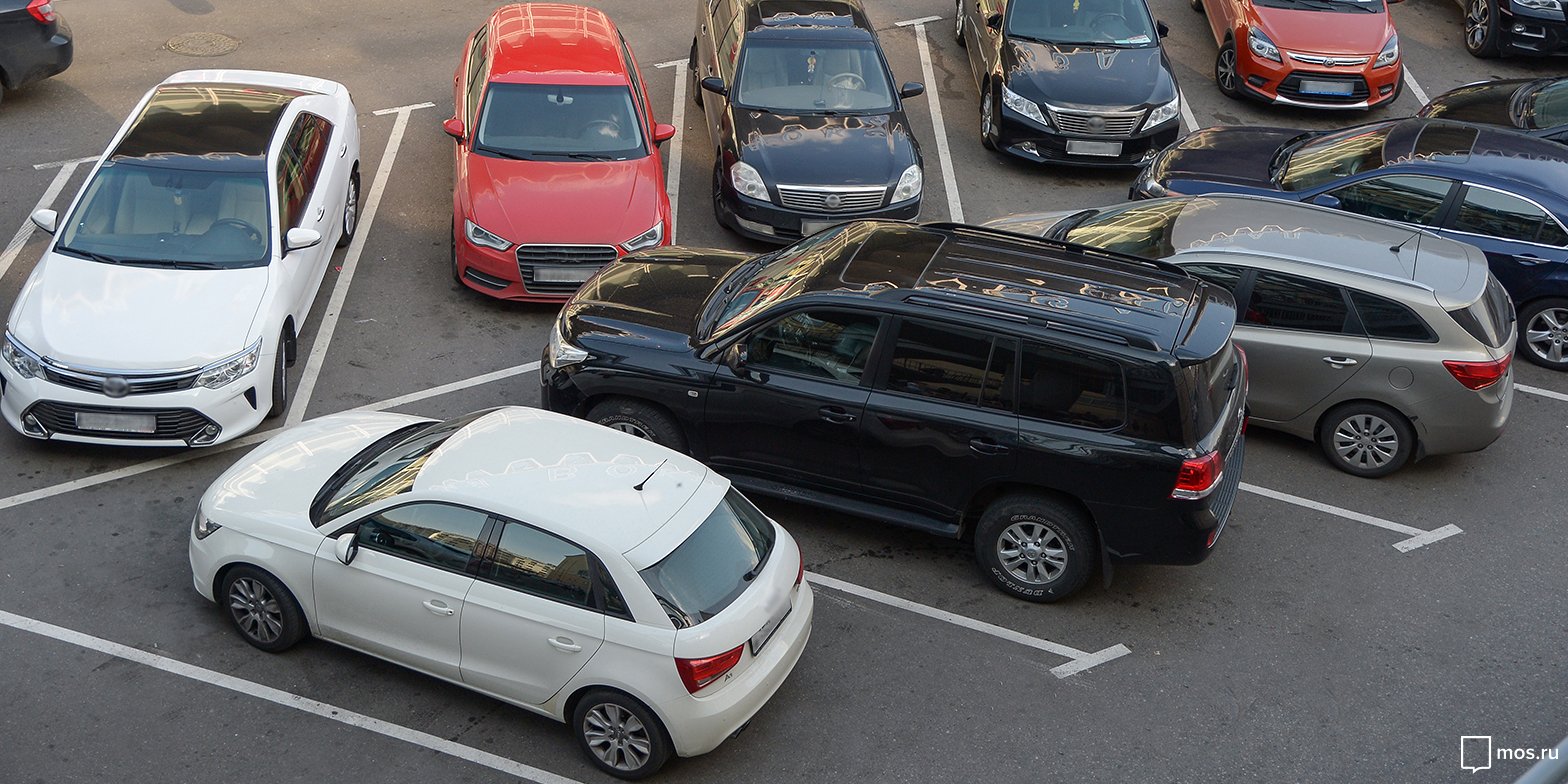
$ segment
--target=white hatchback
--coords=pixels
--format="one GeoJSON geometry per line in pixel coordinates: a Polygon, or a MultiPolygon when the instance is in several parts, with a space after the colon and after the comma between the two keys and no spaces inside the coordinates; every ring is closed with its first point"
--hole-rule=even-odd
{"type": "Polygon", "coordinates": [[[777,690],[801,656],[812,626],[813,600],[797,542],[720,477],[689,457],[630,435],[538,409],[513,407],[483,411],[443,422],[390,413],[347,413],[314,420],[277,436],[219,477],[204,495],[192,526],[189,549],[196,590],[219,603],[244,640],[265,651],[283,651],[308,634],[424,672],[567,723],[595,765],[623,779],[651,775],[672,755],[703,755],[739,731],[777,690]]]}
{"type": "Polygon", "coordinates": [[[342,84],[315,78],[258,71],[208,70],[177,73],[147,93],[113,139],[62,219],[50,208],[34,212],[33,222],[53,236],[10,312],[0,351],[0,411],[11,426],[28,436],[86,442],[162,446],[207,446],[237,437],[287,408],[285,369],[330,261],[333,245],[347,246],[355,233],[358,213],[360,136],[354,105],[342,84]]]}

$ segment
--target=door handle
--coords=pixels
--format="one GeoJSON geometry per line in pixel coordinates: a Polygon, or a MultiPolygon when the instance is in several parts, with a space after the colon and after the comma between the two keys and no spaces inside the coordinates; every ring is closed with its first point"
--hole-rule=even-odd
{"type": "Polygon", "coordinates": [[[322,205],[318,207],[316,213],[316,219],[317,221],[321,220],[324,216],[325,212],[325,207],[326,206],[322,205]]]}
{"type": "Polygon", "coordinates": [[[986,455],[1000,455],[1005,454],[1010,451],[1009,447],[999,443],[988,437],[975,437],[970,440],[969,444],[971,450],[979,454],[986,455]]]}
{"type": "Polygon", "coordinates": [[[428,600],[423,602],[423,606],[432,613],[441,616],[451,616],[455,614],[455,609],[448,607],[445,603],[438,600],[428,600]]]}
{"type": "Polygon", "coordinates": [[[1513,258],[1521,264],[1526,265],[1538,265],[1548,261],[1534,254],[1526,253],[1521,254],[1516,254],[1513,258]]]}
{"type": "Polygon", "coordinates": [[[345,156],[347,151],[348,147],[345,142],[340,148],[339,156],[340,158],[345,156]]]}
{"type": "Polygon", "coordinates": [[[573,653],[582,651],[582,646],[575,644],[570,638],[558,637],[547,638],[547,642],[553,647],[564,652],[573,653]]]}
{"type": "Polygon", "coordinates": [[[836,424],[845,424],[853,422],[857,419],[857,416],[837,406],[824,406],[819,409],[819,414],[822,419],[836,424]]]}
{"type": "Polygon", "coordinates": [[[1336,367],[1350,366],[1358,364],[1358,360],[1348,357],[1325,356],[1321,359],[1326,363],[1336,367]]]}

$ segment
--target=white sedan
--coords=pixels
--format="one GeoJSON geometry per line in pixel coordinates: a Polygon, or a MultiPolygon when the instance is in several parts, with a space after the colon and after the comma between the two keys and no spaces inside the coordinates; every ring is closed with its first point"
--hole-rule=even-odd
{"type": "Polygon", "coordinates": [[[286,368],[331,258],[332,247],[350,244],[358,218],[360,137],[354,104],[342,84],[315,78],[258,71],[210,70],[179,72],[147,93],[113,140],[62,218],[51,208],[34,212],[33,223],[54,236],[12,307],[0,351],[0,411],[9,425],[32,438],[160,446],[205,446],[236,438],[287,409],[286,368]]]}
{"type": "Polygon", "coordinates": [[[610,775],[635,779],[654,773],[669,757],[705,754],[743,728],[793,670],[809,637],[814,603],[796,541],[719,476],[687,456],[617,431],[536,409],[503,407],[442,422],[393,413],[346,413],[318,419],[280,434],[222,475],[205,493],[192,525],[189,549],[196,591],[218,603],[243,638],[262,651],[282,651],[310,634],[423,672],[568,723],[590,759],[610,775]]]}

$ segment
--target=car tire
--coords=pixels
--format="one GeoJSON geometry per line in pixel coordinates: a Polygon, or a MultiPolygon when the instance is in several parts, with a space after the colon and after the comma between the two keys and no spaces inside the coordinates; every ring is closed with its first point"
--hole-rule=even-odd
{"type": "Polygon", "coordinates": [[[988,88],[982,99],[980,109],[980,136],[981,144],[988,150],[998,150],[996,134],[999,123],[997,117],[999,108],[997,104],[996,92],[995,88],[988,88]]]}
{"type": "Polygon", "coordinates": [[[688,64],[688,70],[691,75],[691,83],[692,99],[695,106],[702,109],[704,100],[697,71],[697,49],[698,43],[695,36],[692,41],[688,64]]]}
{"type": "Polygon", "coordinates": [[[956,0],[955,23],[955,39],[960,48],[967,48],[967,43],[964,35],[965,19],[965,7],[964,0],[956,0]]]}
{"type": "Polygon", "coordinates": [[[1203,0],[1189,0],[1190,7],[1195,11],[1199,13],[1206,13],[1203,3],[1203,0]]]}
{"type": "Polygon", "coordinates": [[[287,365],[286,346],[286,334],[280,333],[278,343],[271,386],[271,397],[266,417],[270,419],[282,416],[288,408],[288,393],[286,369],[287,365]]]}
{"type": "Polygon", "coordinates": [[[450,244],[450,272],[454,283],[460,291],[468,288],[463,282],[458,263],[456,251],[457,246],[455,234],[455,225],[449,226],[450,244]]]}
{"type": "Polygon", "coordinates": [[[1227,40],[1221,47],[1216,57],[1215,68],[1215,78],[1216,84],[1221,93],[1231,98],[1240,98],[1242,94],[1240,83],[1239,69],[1237,64],[1238,56],[1234,40],[1227,40]]]}
{"type": "Polygon", "coordinates": [[[590,691],[576,702],[571,719],[573,731],[579,746],[594,765],[609,775],[626,780],[638,780],[653,775],[673,756],[674,751],[668,733],[654,713],[640,702],[622,693],[605,689],[590,691]]]}
{"type": "Polygon", "coordinates": [[[348,191],[346,195],[343,218],[343,230],[336,244],[336,248],[346,248],[351,244],[359,226],[360,192],[360,175],[357,161],[351,173],[348,191]]]}
{"type": "Polygon", "coordinates": [[[1388,406],[1370,402],[1352,402],[1334,408],[1322,418],[1318,431],[1318,444],[1331,465],[1346,473],[1365,478],[1380,478],[1393,473],[1406,465],[1415,453],[1416,441],[1414,429],[1403,415],[1388,406]]]}
{"type": "Polygon", "coordinates": [[[1495,5],[1496,0],[1466,0],[1464,4],[1463,40],[1467,51],[1476,58],[1487,59],[1498,57],[1500,51],[1500,31],[1498,15],[1495,5]]]}
{"type": "Polygon", "coordinates": [[[1518,351],[1527,361],[1540,366],[1559,371],[1568,371],[1568,299],[1554,298],[1534,301],[1524,308],[1518,319],[1519,328],[1518,351]],[[1531,335],[1535,335],[1535,340],[1531,343],[1531,335]]]}
{"type": "Polygon", "coordinates": [[[988,506],[975,529],[974,544],[976,557],[982,571],[1003,592],[1024,600],[1045,603],[1058,601],[1079,591],[1092,575],[1098,555],[1095,533],[1091,522],[1083,512],[1063,500],[1031,494],[1015,494],[1001,497],[988,506]]]}
{"type": "Polygon", "coordinates": [[[685,452],[684,438],[677,422],[665,411],[659,407],[630,398],[613,398],[595,405],[586,417],[591,422],[629,434],[681,452],[685,452]]]}
{"type": "Polygon", "coordinates": [[[245,641],[254,647],[270,653],[278,653],[290,648],[306,636],[308,629],[303,613],[293,595],[276,577],[261,569],[246,564],[232,568],[223,576],[217,597],[231,623],[245,641]]]}
{"type": "Polygon", "coordinates": [[[712,198],[715,221],[722,227],[731,228],[730,223],[726,218],[722,192],[723,185],[722,156],[722,151],[715,151],[715,161],[712,182],[712,198]]]}

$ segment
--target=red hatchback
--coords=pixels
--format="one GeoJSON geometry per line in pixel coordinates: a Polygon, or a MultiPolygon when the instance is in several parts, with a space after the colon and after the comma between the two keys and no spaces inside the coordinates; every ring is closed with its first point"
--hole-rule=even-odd
{"type": "Polygon", "coordinates": [[[564,301],[603,265],[626,253],[668,244],[672,217],[657,145],[674,136],[674,126],[654,123],[644,84],[629,47],[608,17],[596,9],[563,4],[533,3],[502,6],[468,41],[454,81],[455,116],[444,122],[445,131],[456,139],[452,271],[459,283],[494,297],[528,301],[564,301]]]}

